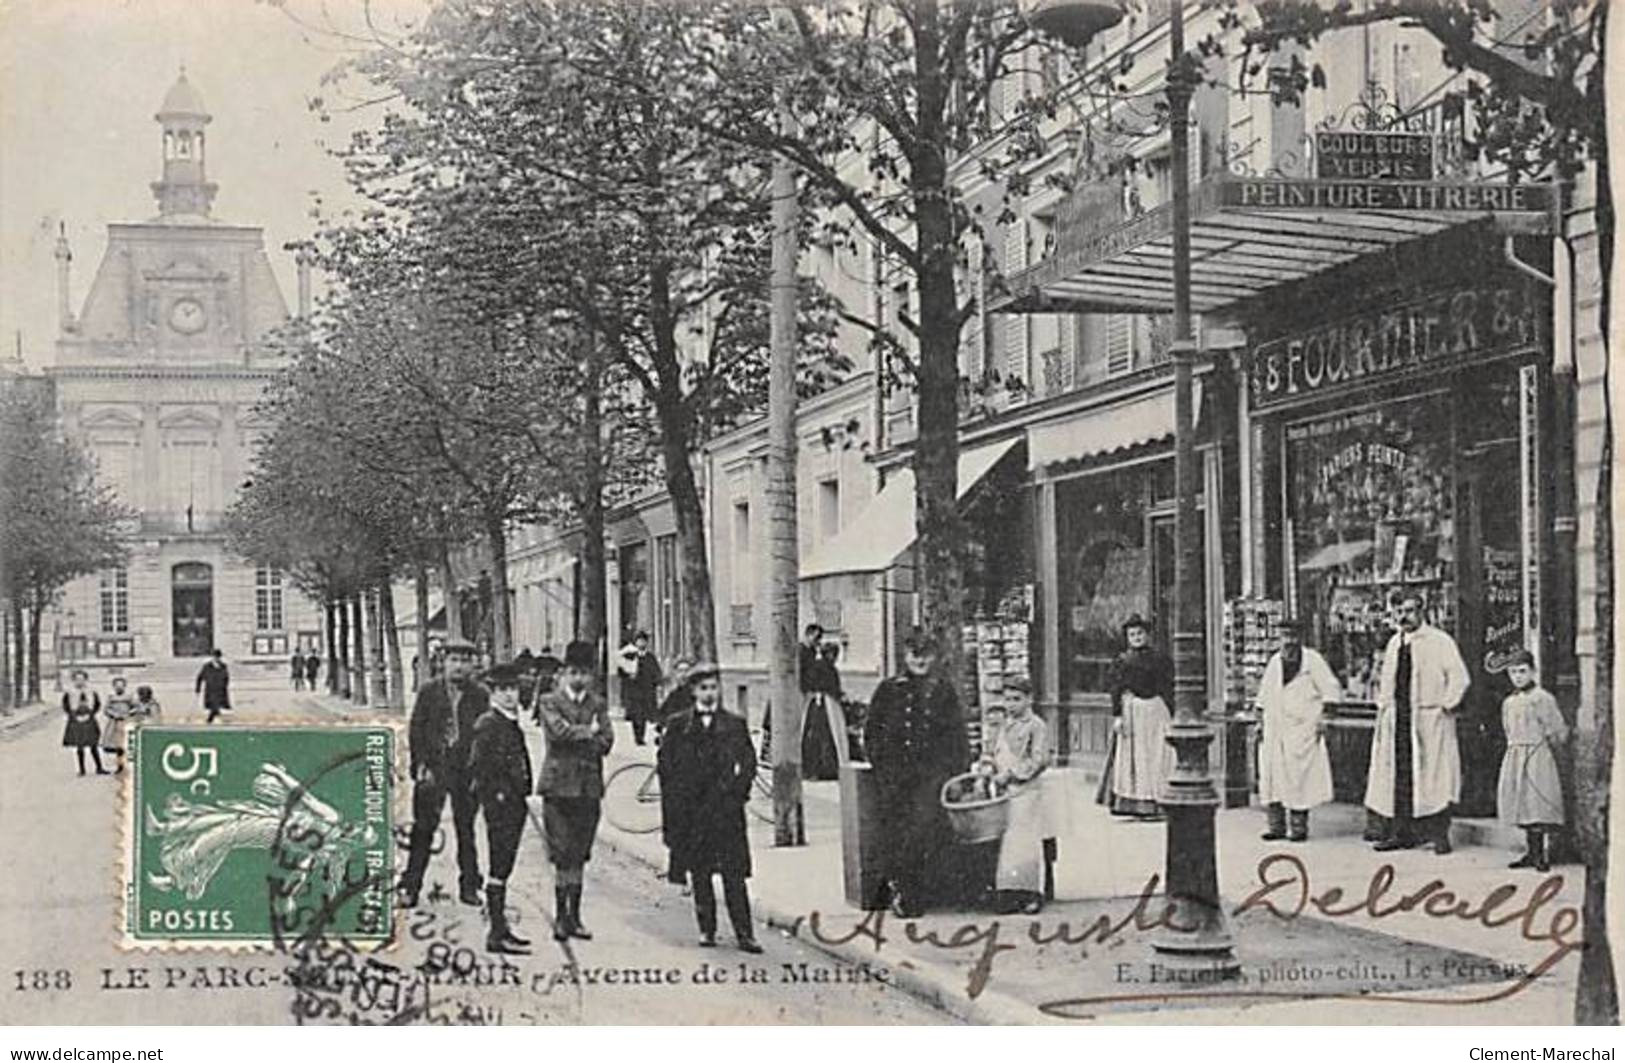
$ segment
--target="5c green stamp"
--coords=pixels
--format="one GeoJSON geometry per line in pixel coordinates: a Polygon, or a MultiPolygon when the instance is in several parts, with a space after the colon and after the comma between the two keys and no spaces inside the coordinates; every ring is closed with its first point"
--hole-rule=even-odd
{"type": "Polygon", "coordinates": [[[284,949],[318,940],[340,940],[363,946],[387,943],[392,932],[391,886],[394,870],[393,786],[397,738],[390,726],[144,726],[132,735],[133,790],[126,831],[124,941],[134,946],[269,946],[284,949]]]}

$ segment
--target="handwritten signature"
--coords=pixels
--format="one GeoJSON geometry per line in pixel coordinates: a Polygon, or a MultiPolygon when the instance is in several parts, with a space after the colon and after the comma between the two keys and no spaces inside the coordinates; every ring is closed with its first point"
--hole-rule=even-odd
{"type": "MultiPolygon", "coordinates": [[[[1305,862],[1293,854],[1279,853],[1264,857],[1257,866],[1257,887],[1229,913],[1232,919],[1252,911],[1265,912],[1285,924],[1307,915],[1333,920],[1366,919],[1376,921],[1415,911],[1433,919],[1477,924],[1487,929],[1514,931],[1526,942],[1551,945],[1551,951],[1511,982],[1476,996],[1385,995],[1373,992],[1322,990],[1266,990],[1202,980],[1203,988],[1156,992],[1114,993],[1052,1001],[1038,1007],[1052,1017],[1073,1018],[1103,1004],[1177,999],[1351,999],[1463,1006],[1504,1000],[1524,990],[1586,945],[1578,936],[1581,918],[1577,908],[1555,903],[1566,885],[1562,874],[1548,875],[1531,889],[1510,882],[1498,885],[1480,897],[1466,897],[1437,877],[1407,891],[1398,886],[1395,867],[1384,863],[1373,872],[1363,892],[1333,886],[1316,890],[1305,862]]],[[[1130,933],[1195,930],[1181,923],[1179,912],[1203,914],[1162,895],[1160,875],[1150,875],[1125,915],[1102,914],[1091,920],[972,921],[943,928],[926,927],[914,920],[903,921],[900,934],[905,943],[976,956],[965,985],[968,998],[978,998],[990,984],[999,955],[1020,949],[1022,940],[1031,945],[1102,946],[1123,940],[1130,933]]],[[[869,912],[846,932],[832,931],[819,911],[796,920],[790,929],[792,936],[805,932],[815,943],[833,947],[867,939],[878,953],[897,932],[889,930],[887,911],[869,912]]]]}

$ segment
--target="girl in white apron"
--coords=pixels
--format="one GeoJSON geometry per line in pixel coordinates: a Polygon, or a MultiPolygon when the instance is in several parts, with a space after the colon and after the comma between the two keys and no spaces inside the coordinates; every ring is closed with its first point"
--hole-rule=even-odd
{"type": "Polygon", "coordinates": [[[1536,683],[1533,654],[1526,650],[1517,651],[1505,671],[1514,688],[1503,702],[1502,713],[1507,745],[1498,782],[1498,813],[1502,821],[1526,831],[1527,853],[1509,865],[1513,868],[1533,868],[1542,872],[1550,870],[1550,841],[1565,823],[1561,778],[1555,751],[1567,738],[1568,728],[1553,696],[1536,683]]]}

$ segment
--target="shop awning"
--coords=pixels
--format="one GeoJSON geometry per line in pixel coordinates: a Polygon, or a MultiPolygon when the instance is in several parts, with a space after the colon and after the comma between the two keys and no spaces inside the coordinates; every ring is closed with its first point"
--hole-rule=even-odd
{"type": "MultiPolygon", "coordinates": [[[[901,554],[914,542],[916,535],[915,478],[912,469],[904,468],[894,473],[880,492],[858,516],[834,537],[816,549],[800,567],[800,577],[804,580],[839,574],[883,571],[893,565],[901,554]]],[[[958,497],[962,499],[1019,441],[1018,437],[962,450],[958,462],[958,497]]]]}
{"type": "MultiPolygon", "coordinates": [[[[1115,406],[1080,412],[1064,420],[1035,425],[1028,430],[1028,468],[1033,471],[1046,465],[1075,460],[1140,445],[1173,436],[1175,429],[1175,394],[1171,386],[1115,406]]],[[[1201,411],[1202,382],[1197,379],[1193,384],[1194,410],[1201,411]]]]}
{"type": "MultiPolygon", "coordinates": [[[[1192,188],[1191,265],[1192,310],[1207,313],[1389,248],[1461,225],[1489,221],[1508,233],[1552,232],[1555,195],[1550,185],[1232,177],[1210,176],[1192,188]]],[[[1172,308],[1172,205],[1165,204],[1128,219],[1090,217],[1072,222],[1057,233],[1057,253],[1008,279],[1006,295],[991,302],[990,310],[1001,312],[1166,312],[1172,308]]]]}

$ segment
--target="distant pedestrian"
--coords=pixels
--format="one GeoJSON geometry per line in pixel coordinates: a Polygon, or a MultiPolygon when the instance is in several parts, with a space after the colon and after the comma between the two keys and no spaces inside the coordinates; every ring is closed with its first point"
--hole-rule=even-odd
{"type": "Polygon", "coordinates": [[[1136,614],[1129,617],[1122,627],[1127,648],[1114,660],[1110,674],[1113,720],[1112,747],[1108,755],[1108,771],[1102,780],[1102,795],[1112,814],[1147,820],[1159,819],[1162,789],[1173,754],[1165,739],[1172,708],[1172,663],[1166,655],[1150,644],[1150,622],[1136,614]]]}
{"type": "Polygon", "coordinates": [[[721,876],[725,901],[739,950],[753,955],[764,952],[755,935],[746,880],[753,870],[744,814],[758,766],[745,720],[721,710],[719,671],[714,664],[700,664],[687,677],[693,696],[692,708],[669,721],[658,756],[664,842],[670,851],[669,875],[674,882],[690,882],[703,947],[715,946],[717,915],[713,878],[721,876]]]}
{"type": "Polygon", "coordinates": [[[1568,727],[1552,694],[1537,685],[1534,656],[1526,649],[1518,650],[1505,671],[1514,688],[1503,702],[1502,715],[1507,745],[1498,782],[1498,816],[1503,822],[1524,829],[1528,851],[1508,866],[1515,868],[1531,867],[1543,872],[1550,870],[1552,839],[1565,823],[1562,783],[1555,750],[1568,738],[1568,727]]]}
{"type": "Polygon", "coordinates": [[[468,773],[486,822],[489,868],[485,891],[489,923],[486,951],[504,954],[528,955],[530,942],[513,933],[506,914],[507,881],[513,871],[527,814],[526,803],[532,788],[532,770],[526,742],[518,720],[520,671],[516,664],[498,664],[489,671],[490,709],[475,722],[468,773]]]}
{"type": "Polygon", "coordinates": [[[76,668],[71,674],[71,689],[63,694],[61,704],[66,719],[62,742],[63,747],[75,749],[79,776],[86,775],[85,753],[88,748],[94,762],[97,774],[108,774],[103,764],[98,746],[100,738],[100,728],[97,718],[101,710],[101,697],[89,688],[87,671],[76,668]]]}
{"type": "Polygon", "coordinates": [[[291,686],[294,691],[303,691],[305,683],[305,658],[301,652],[296,651],[292,656],[290,662],[290,674],[291,686]]]}
{"type": "Polygon", "coordinates": [[[1451,809],[1460,796],[1462,776],[1455,714],[1470,684],[1470,675],[1452,636],[1424,622],[1422,597],[1410,591],[1396,601],[1398,628],[1385,649],[1379,680],[1378,705],[1364,804],[1387,821],[1386,836],[1373,847],[1378,851],[1403,850],[1431,838],[1436,853],[1443,856],[1453,851],[1449,836],[1451,809]]]}
{"type": "Polygon", "coordinates": [[[1287,619],[1279,624],[1281,645],[1265,666],[1257,697],[1262,731],[1258,756],[1259,799],[1267,809],[1268,823],[1262,839],[1301,842],[1308,840],[1310,808],[1332,801],[1333,789],[1330,761],[1324,738],[1324,707],[1341,696],[1341,686],[1321,653],[1302,644],[1298,622],[1287,619]]]}
{"type": "Polygon", "coordinates": [[[136,689],[136,699],[132,707],[130,719],[130,728],[137,729],[144,724],[160,722],[161,717],[161,706],[154,696],[152,686],[140,685],[136,689]]]}
{"type": "Polygon", "coordinates": [[[644,745],[647,726],[656,718],[658,689],[662,679],[661,669],[650,650],[650,638],[646,632],[639,631],[619,653],[619,669],[622,675],[621,687],[625,716],[631,724],[634,741],[637,745],[644,745]]]}
{"type": "Polygon", "coordinates": [[[223,659],[223,652],[216,647],[198,673],[195,683],[195,692],[199,697],[201,707],[208,712],[206,723],[214,723],[222,712],[231,710],[229,687],[229,669],[223,659]]]}
{"type": "Polygon", "coordinates": [[[538,709],[546,740],[546,754],[536,790],[543,798],[543,818],[549,858],[555,869],[555,940],[592,938],[580,919],[584,865],[589,861],[599,821],[604,790],[602,763],[614,744],[607,703],[592,689],[596,677],[596,654],[592,643],[576,640],[567,646],[561,688],[541,698],[538,709]]]}
{"type": "Polygon", "coordinates": [[[413,781],[412,820],[407,864],[397,888],[397,903],[404,908],[416,907],[434,842],[448,799],[451,803],[459,874],[459,900],[474,907],[483,903],[475,829],[478,802],[467,773],[475,723],[490,706],[489,693],[472,675],[477,652],[472,644],[456,639],[445,646],[446,676],[432,681],[420,689],[411,711],[408,736],[409,770],[413,781]]]}
{"type": "Polygon", "coordinates": [[[127,679],[121,675],[112,679],[112,689],[104,705],[104,715],[107,721],[101,735],[101,749],[114,755],[116,765],[115,772],[123,772],[127,746],[127,727],[136,699],[127,691],[127,679]]]}
{"type": "Polygon", "coordinates": [[[810,780],[833,780],[839,777],[839,767],[846,744],[846,724],[842,703],[842,688],[836,663],[841,649],[837,643],[827,642],[819,645],[809,660],[804,647],[800,683],[804,698],[804,711],[801,760],[803,777],[810,780]]]}
{"type": "Polygon", "coordinates": [[[304,663],[306,684],[309,690],[313,692],[317,690],[318,677],[322,666],[322,660],[314,648],[307,652],[304,663]]]}

